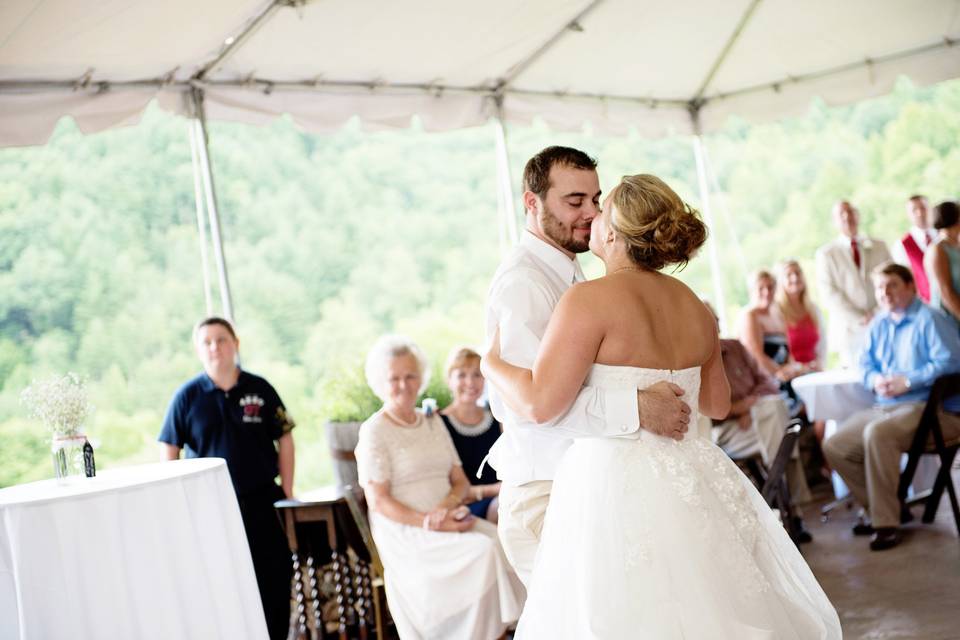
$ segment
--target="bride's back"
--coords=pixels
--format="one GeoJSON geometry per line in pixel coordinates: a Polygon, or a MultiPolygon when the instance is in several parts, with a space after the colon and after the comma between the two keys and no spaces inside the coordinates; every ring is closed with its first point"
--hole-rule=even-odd
{"type": "Polygon", "coordinates": [[[581,285],[592,290],[583,292],[596,302],[596,308],[605,310],[598,316],[603,324],[604,337],[597,353],[596,362],[603,364],[677,370],[704,365],[713,352],[717,329],[715,320],[705,306],[689,288],[677,279],[657,272],[624,270],[592,282],[581,285]]]}

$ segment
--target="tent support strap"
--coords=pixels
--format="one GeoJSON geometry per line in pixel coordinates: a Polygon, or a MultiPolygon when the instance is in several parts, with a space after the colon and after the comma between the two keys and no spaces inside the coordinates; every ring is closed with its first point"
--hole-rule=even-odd
{"type": "Polygon", "coordinates": [[[223,246],[220,221],[213,175],[209,153],[208,138],[208,133],[203,102],[203,91],[194,87],[191,92],[194,108],[194,118],[192,122],[198,141],[196,145],[204,190],[214,253],[218,274],[222,310],[226,318],[232,322],[234,318],[227,268],[223,246]]]}
{"type": "Polygon", "coordinates": [[[726,311],[719,255],[718,236],[712,213],[709,184],[707,176],[706,157],[700,124],[700,106],[691,104],[690,113],[694,133],[693,144],[701,202],[701,212],[710,233],[708,241],[708,249],[712,275],[712,281],[714,292],[714,306],[718,316],[721,336],[725,333],[727,327],[725,319],[726,311]]]}
{"type": "Polygon", "coordinates": [[[188,125],[189,129],[194,185],[195,203],[200,251],[201,265],[206,315],[210,316],[214,315],[209,270],[208,245],[206,227],[206,223],[204,219],[204,204],[203,181],[201,173],[198,147],[200,143],[198,134],[193,120],[190,120],[188,125]]]}
{"type": "Polygon", "coordinates": [[[496,118],[494,124],[496,143],[497,183],[498,205],[500,216],[500,247],[502,256],[518,242],[518,227],[513,192],[505,122],[503,116],[502,95],[496,99],[496,118]]]}
{"type": "Polygon", "coordinates": [[[696,162],[703,217],[710,232],[710,237],[708,241],[708,249],[711,266],[712,278],[715,300],[715,305],[719,320],[721,333],[725,333],[726,328],[725,315],[725,305],[716,229],[712,213],[709,188],[708,186],[702,135],[694,135],[694,153],[696,162]]]}

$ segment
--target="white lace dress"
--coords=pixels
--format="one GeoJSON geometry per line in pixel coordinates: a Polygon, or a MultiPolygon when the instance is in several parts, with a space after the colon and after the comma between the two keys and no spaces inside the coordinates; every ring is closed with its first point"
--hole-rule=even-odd
{"type": "MultiPolygon", "coordinates": [[[[691,430],[681,443],[642,431],[639,439],[578,439],[565,454],[555,479],[527,601],[516,635],[517,640],[564,639],[619,639],[802,640],[842,638],[838,616],[796,547],[753,486],[720,449],[691,430]]],[[[700,368],[672,371],[594,365],[587,383],[592,386],[644,388],[665,378],[683,387],[691,407],[697,407],[700,383],[700,368]]]]}
{"type": "MultiPolygon", "coordinates": [[[[371,531],[384,565],[387,600],[401,639],[436,639],[491,640],[499,637],[509,624],[519,617],[523,602],[523,588],[505,559],[497,537],[495,526],[484,520],[478,520],[472,529],[464,533],[437,532],[401,524],[372,511],[370,517],[371,531]]],[[[370,481],[389,482],[391,495],[406,506],[425,512],[436,506],[450,491],[449,473],[453,465],[461,463],[446,428],[436,415],[429,419],[421,416],[417,426],[409,428],[398,427],[378,413],[361,425],[356,453],[360,484],[364,486],[370,481]]]]}

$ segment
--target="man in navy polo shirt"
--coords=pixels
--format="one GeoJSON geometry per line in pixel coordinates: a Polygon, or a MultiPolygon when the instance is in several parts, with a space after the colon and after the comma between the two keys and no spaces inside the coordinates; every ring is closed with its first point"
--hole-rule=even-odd
{"type": "Polygon", "coordinates": [[[237,364],[239,342],[231,324],[225,319],[213,317],[200,321],[194,330],[194,344],[205,371],[186,383],[175,394],[169,406],[158,440],[164,444],[168,460],[179,459],[182,448],[186,448],[186,457],[221,457],[225,459],[238,499],[271,639],[286,639],[289,621],[290,585],[292,572],[288,545],[273,504],[276,500],[293,497],[294,445],[291,431],[295,425],[274,388],[264,379],[241,370],[237,364]],[[281,486],[274,481],[279,473],[281,486]]]}

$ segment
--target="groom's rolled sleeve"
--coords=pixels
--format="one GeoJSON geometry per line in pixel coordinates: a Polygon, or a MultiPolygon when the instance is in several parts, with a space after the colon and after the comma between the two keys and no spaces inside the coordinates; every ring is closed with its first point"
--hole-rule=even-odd
{"type": "Polygon", "coordinates": [[[569,432],[572,437],[635,437],[640,429],[637,389],[615,389],[584,386],[567,412],[545,425],[560,431],[569,432]]]}
{"type": "MultiPolygon", "coordinates": [[[[532,369],[544,334],[554,309],[559,299],[542,280],[543,275],[533,270],[516,270],[491,291],[490,308],[497,310],[496,315],[488,318],[487,334],[491,337],[499,325],[501,356],[504,360],[517,366],[532,369]]],[[[548,428],[567,437],[621,437],[634,435],[640,430],[637,389],[606,389],[584,386],[566,412],[553,420],[539,424],[523,420],[510,420],[520,428],[548,428]]],[[[498,413],[508,411],[495,396],[495,392],[491,389],[492,407],[499,420],[504,421],[498,413]]]]}

